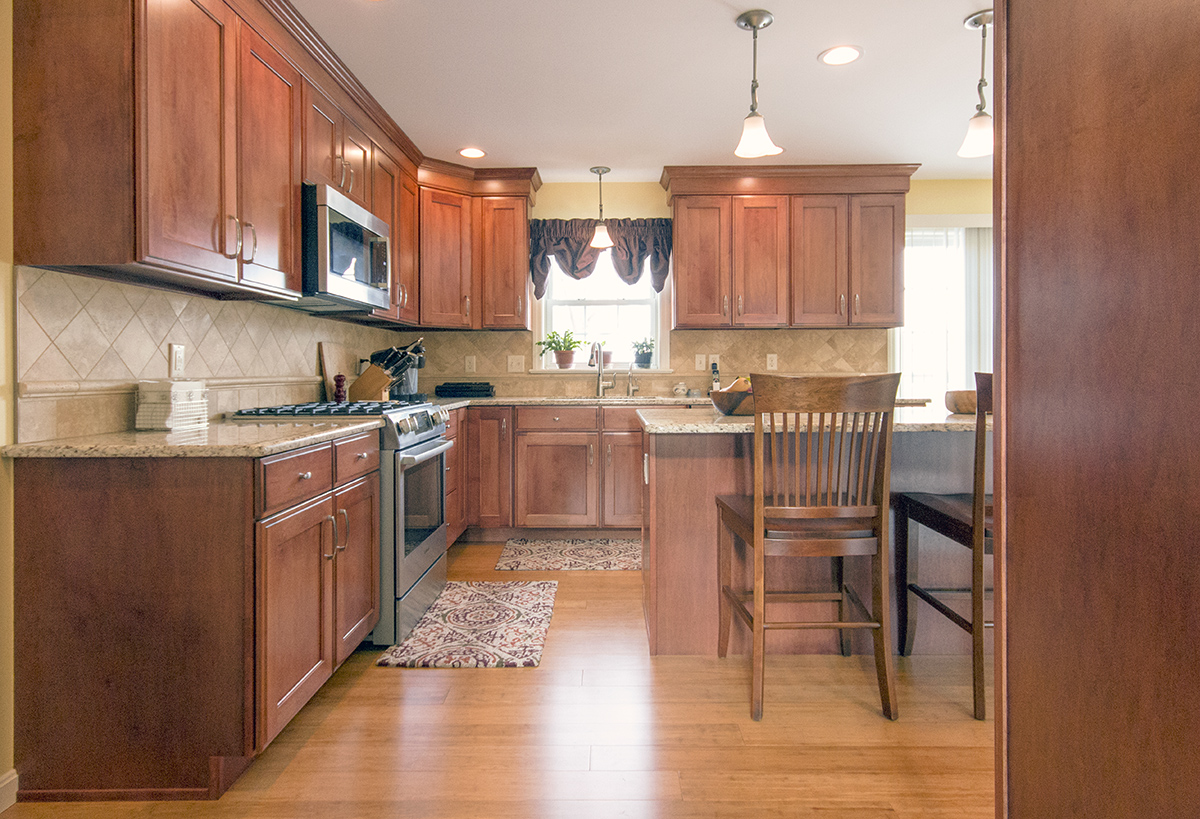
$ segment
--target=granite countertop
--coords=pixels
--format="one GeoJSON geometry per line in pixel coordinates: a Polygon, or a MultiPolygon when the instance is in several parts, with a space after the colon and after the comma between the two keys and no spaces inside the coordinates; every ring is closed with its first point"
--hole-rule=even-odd
{"type": "Polygon", "coordinates": [[[616,395],[601,397],[506,397],[436,398],[432,400],[448,410],[469,406],[529,406],[552,405],[607,406],[668,406],[711,405],[708,396],[683,397],[675,396],[633,396],[616,395]]]}
{"type": "Polygon", "coordinates": [[[175,432],[155,431],[130,431],[11,445],[0,450],[0,455],[12,458],[40,457],[65,458],[236,457],[263,457],[379,428],[383,425],[379,418],[342,422],[308,423],[241,423],[227,422],[213,423],[205,428],[175,432]]]}
{"type": "MultiPolygon", "coordinates": [[[[723,416],[713,406],[690,408],[651,408],[639,410],[638,415],[646,432],[653,434],[687,434],[710,433],[743,434],[753,432],[754,426],[753,416],[723,416]]],[[[953,415],[938,407],[905,407],[897,410],[893,425],[893,432],[952,431],[975,431],[975,415],[953,415]]]]}

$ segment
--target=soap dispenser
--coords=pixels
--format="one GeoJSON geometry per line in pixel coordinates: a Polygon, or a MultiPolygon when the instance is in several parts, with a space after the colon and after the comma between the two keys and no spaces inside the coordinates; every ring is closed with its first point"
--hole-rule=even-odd
{"type": "Polygon", "coordinates": [[[718,368],[718,364],[714,362],[711,366],[712,372],[712,391],[720,391],[720,382],[718,368]]]}

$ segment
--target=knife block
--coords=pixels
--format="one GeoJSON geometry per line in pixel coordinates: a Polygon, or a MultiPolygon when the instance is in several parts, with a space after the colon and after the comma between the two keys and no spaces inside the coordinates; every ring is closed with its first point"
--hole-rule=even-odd
{"type": "Polygon", "coordinates": [[[387,392],[391,382],[390,376],[381,368],[377,365],[372,364],[357,378],[349,388],[347,397],[350,402],[387,400],[387,392]]]}

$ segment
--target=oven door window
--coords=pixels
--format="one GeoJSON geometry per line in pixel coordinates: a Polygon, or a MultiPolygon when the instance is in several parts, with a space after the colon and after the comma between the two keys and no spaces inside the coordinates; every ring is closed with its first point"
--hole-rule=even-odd
{"type": "Polygon", "coordinates": [[[444,493],[444,456],[437,456],[417,465],[406,468],[403,473],[404,509],[404,555],[409,555],[444,523],[443,501],[444,493]]]}

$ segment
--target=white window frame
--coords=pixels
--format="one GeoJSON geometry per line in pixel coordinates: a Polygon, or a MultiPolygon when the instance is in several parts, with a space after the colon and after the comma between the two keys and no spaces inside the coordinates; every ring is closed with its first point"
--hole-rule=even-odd
{"type": "MultiPolygon", "coordinates": [[[[543,355],[536,342],[542,340],[548,323],[546,315],[550,302],[546,297],[535,301],[531,319],[532,340],[530,373],[566,375],[592,371],[587,366],[587,351],[581,348],[582,356],[577,355],[574,367],[566,370],[557,368],[550,354],[543,355]]],[[[674,371],[670,367],[670,339],[672,323],[672,276],[668,274],[662,291],[655,294],[655,305],[657,312],[657,335],[655,347],[655,359],[657,366],[650,368],[636,368],[634,372],[640,374],[668,374],[674,371]]],[[[564,275],[555,262],[551,264],[550,276],[564,275]]],[[[642,275],[650,276],[648,271],[642,275]]]]}

